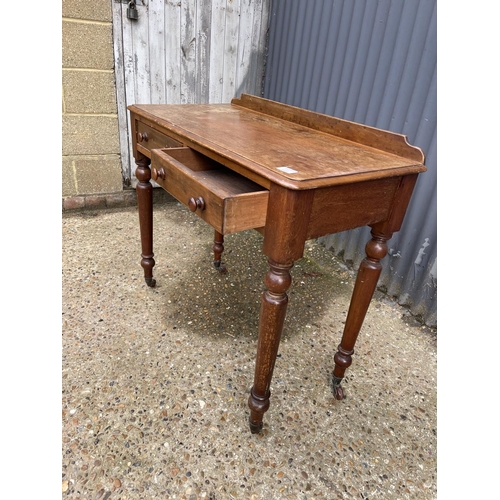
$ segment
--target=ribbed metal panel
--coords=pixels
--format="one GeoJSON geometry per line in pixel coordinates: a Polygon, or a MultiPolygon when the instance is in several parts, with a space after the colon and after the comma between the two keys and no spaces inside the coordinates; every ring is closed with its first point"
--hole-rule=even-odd
{"type": "MultiPolygon", "coordinates": [[[[420,176],[402,228],[389,242],[390,251],[384,262],[384,269],[379,286],[431,326],[436,326],[437,277],[436,136],[436,96],[437,92],[436,65],[436,0],[308,0],[273,0],[271,14],[264,96],[270,99],[404,134],[411,144],[418,146],[425,152],[428,171],[420,176]]],[[[356,268],[364,256],[364,247],[370,237],[368,227],[321,238],[322,242],[356,268]]]]}

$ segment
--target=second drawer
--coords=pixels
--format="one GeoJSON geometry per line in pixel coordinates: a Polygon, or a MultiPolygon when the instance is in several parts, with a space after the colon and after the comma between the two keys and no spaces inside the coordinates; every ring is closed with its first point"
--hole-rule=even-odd
{"type": "Polygon", "coordinates": [[[222,234],[228,234],[247,229],[265,227],[269,191],[246,178],[188,147],[181,148],[157,149],[151,150],[151,159],[152,177],[161,186],[222,234]]]}

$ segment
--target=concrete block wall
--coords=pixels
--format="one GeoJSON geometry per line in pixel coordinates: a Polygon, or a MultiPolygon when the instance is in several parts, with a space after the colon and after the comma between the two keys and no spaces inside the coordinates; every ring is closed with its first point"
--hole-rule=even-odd
{"type": "Polygon", "coordinates": [[[120,152],[114,66],[112,20],[112,0],[62,0],[62,123],[62,186],[63,208],[78,208],[86,204],[112,204],[112,200],[119,200],[123,193],[123,183],[120,152]]]}

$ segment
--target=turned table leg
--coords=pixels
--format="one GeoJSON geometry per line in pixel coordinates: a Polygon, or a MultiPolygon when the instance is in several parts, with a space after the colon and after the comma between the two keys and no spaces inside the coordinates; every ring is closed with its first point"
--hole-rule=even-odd
{"type": "Polygon", "coordinates": [[[143,267],[146,284],[151,287],[155,286],[156,282],[153,278],[153,268],[155,264],[153,250],[153,188],[150,182],[151,177],[150,162],[149,158],[143,156],[136,160],[137,167],[136,172],[136,176],[139,182],[136,187],[139,216],[142,254],[141,266],[143,267]]]}
{"type": "Polygon", "coordinates": [[[251,433],[257,433],[263,428],[263,417],[270,405],[270,386],[284,323],[288,300],[287,292],[292,282],[290,271],[294,262],[303,256],[314,192],[313,190],[294,191],[272,184],[270,189],[262,251],[268,258],[269,269],[264,280],[266,290],[262,296],[260,315],[258,341],[254,380],[248,402],[250,410],[249,422],[251,433]]]}
{"type": "Polygon", "coordinates": [[[262,297],[256,364],[254,382],[248,402],[250,413],[249,419],[251,432],[258,433],[263,427],[263,415],[269,409],[270,386],[285,317],[288,300],[286,292],[291,284],[290,270],[294,264],[278,264],[269,259],[269,269],[265,278],[265,284],[267,288],[262,297]]]}
{"type": "Polygon", "coordinates": [[[344,398],[344,393],[340,384],[344,376],[345,371],[351,364],[355,344],[378,281],[382,268],[380,261],[387,253],[387,241],[392,235],[377,234],[372,230],[372,238],[367,244],[365,249],[366,255],[359,268],[347,317],[341,342],[334,357],[335,366],[332,378],[332,388],[335,399],[340,400],[344,398]]]}
{"type": "Polygon", "coordinates": [[[226,272],[225,266],[221,266],[221,257],[224,250],[224,235],[215,230],[214,233],[214,244],[213,248],[214,256],[214,267],[222,274],[226,272]]]}

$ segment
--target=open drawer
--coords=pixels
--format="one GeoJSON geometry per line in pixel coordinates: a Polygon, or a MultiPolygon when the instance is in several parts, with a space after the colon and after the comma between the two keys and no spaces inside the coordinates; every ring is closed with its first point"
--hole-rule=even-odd
{"type": "Polygon", "coordinates": [[[265,227],[269,191],[259,185],[198,152],[188,147],[181,148],[155,149],[151,151],[151,158],[152,178],[162,187],[206,221],[222,234],[227,234],[247,229],[265,227]]]}

